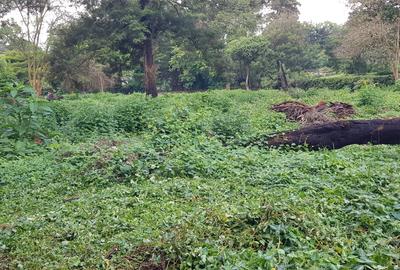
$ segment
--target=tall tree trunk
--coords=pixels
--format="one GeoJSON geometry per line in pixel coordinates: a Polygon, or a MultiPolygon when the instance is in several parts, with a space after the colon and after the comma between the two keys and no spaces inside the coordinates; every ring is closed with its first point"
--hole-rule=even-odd
{"type": "Polygon", "coordinates": [[[394,60],[394,64],[393,62],[392,67],[393,77],[396,82],[397,81],[399,80],[399,73],[400,55],[400,19],[397,23],[396,36],[395,55],[394,60]]]}
{"type": "Polygon", "coordinates": [[[285,67],[283,63],[279,60],[277,61],[278,69],[278,84],[280,88],[281,89],[286,90],[290,87],[289,86],[286,73],[285,67]]]}
{"type": "Polygon", "coordinates": [[[154,65],[153,46],[151,37],[148,37],[144,42],[144,65],[145,87],[145,91],[147,95],[151,95],[153,97],[157,97],[158,95],[156,83],[156,66],[154,65]]]}
{"type": "Polygon", "coordinates": [[[248,64],[246,67],[246,90],[250,90],[249,80],[250,74],[250,68],[248,64]]]}
{"type": "MultiPolygon", "coordinates": [[[[151,33],[151,29],[148,29],[148,33],[146,34],[146,38],[143,44],[144,67],[144,79],[145,91],[147,95],[151,95],[153,97],[157,97],[158,95],[156,84],[156,67],[154,64],[153,46],[153,42],[151,33]]],[[[141,10],[145,10],[148,5],[150,4],[150,0],[140,0],[141,10]]],[[[145,15],[141,20],[144,23],[146,23],[147,19],[145,15]]]]}

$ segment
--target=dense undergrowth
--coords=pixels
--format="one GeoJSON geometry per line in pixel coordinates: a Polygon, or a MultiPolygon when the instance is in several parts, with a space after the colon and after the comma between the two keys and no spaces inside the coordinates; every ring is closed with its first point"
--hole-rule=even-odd
{"type": "Polygon", "coordinates": [[[40,126],[45,128],[48,137],[27,154],[9,146],[0,159],[0,269],[400,269],[400,146],[351,146],[341,150],[310,152],[303,149],[271,149],[241,146],[264,135],[294,128],[298,125],[286,121],[284,115],[269,111],[272,104],[295,98],[314,105],[322,100],[349,102],[357,107],[357,119],[400,117],[400,93],[387,89],[367,88],[357,92],[320,90],[280,92],[276,91],[219,91],[191,94],[169,94],[153,100],[140,95],[125,96],[108,94],[68,97],[64,100],[47,104],[54,113],[40,120],[40,126]]]}

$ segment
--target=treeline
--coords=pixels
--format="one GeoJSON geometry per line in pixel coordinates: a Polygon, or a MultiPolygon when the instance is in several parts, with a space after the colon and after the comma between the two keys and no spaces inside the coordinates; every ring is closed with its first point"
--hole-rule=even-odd
{"type": "MultiPolygon", "coordinates": [[[[184,0],[85,0],[70,2],[68,6],[57,5],[58,0],[36,0],[32,1],[8,1],[0,6],[0,12],[6,14],[13,10],[19,10],[21,16],[32,20],[31,25],[20,24],[11,20],[3,20],[0,36],[0,71],[3,77],[13,77],[29,82],[38,94],[42,94],[44,88],[60,90],[66,92],[81,91],[85,92],[102,91],[128,92],[141,91],[156,97],[159,91],[185,91],[226,88],[258,89],[262,88],[313,87],[316,78],[340,74],[363,74],[370,73],[389,74],[397,81],[400,50],[400,5],[394,0],[350,0],[352,11],[349,21],[344,26],[328,23],[315,25],[299,22],[299,2],[295,0],[222,0],[206,1],[184,0]],[[65,12],[74,8],[73,16],[55,16],[57,10],[59,15],[63,6],[65,12]],[[44,26],[49,28],[48,35],[44,35],[44,26]],[[53,19],[49,27],[46,15],[53,19]]],[[[392,82],[386,77],[369,75],[366,80],[392,82]]],[[[338,85],[350,79],[355,86],[354,78],[338,78],[338,85]]],[[[319,87],[324,86],[320,80],[315,85],[319,87]]]]}

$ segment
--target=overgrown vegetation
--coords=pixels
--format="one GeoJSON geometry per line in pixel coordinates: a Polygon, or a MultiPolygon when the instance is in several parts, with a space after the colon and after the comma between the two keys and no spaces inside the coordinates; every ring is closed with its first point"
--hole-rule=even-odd
{"type": "Polygon", "coordinates": [[[348,21],[343,25],[326,22],[319,25],[300,21],[300,0],[216,0],[210,1],[170,0],[0,0],[0,269],[123,269],[156,270],[179,269],[270,269],[358,269],[400,270],[400,146],[351,145],[357,143],[397,143],[398,121],[385,119],[400,117],[400,7],[397,0],[347,0],[350,11],[348,21]],[[314,142],[301,128],[299,132],[285,132],[301,126],[319,136],[314,142]],[[354,122],[362,125],[361,132],[344,134],[343,127],[351,129],[354,122]],[[384,119],[333,123],[336,119],[384,119]],[[306,149],[337,149],[341,150],[311,152],[306,149]],[[106,93],[122,93],[145,92],[128,95],[106,93]],[[251,91],[257,89],[281,89],[275,90],[251,91]]]}
{"type": "MultiPolygon", "coordinates": [[[[296,123],[286,121],[285,115],[270,111],[271,105],[292,99],[287,93],[269,90],[256,92],[240,91],[216,91],[204,93],[164,95],[155,100],[139,94],[127,96],[107,94],[66,96],[65,100],[46,103],[53,113],[41,118],[41,126],[47,130],[46,138],[34,154],[13,151],[15,157],[3,152],[0,161],[0,267],[13,269],[312,269],[397,269],[400,265],[400,217],[399,146],[352,146],[341,150],[312,152],[302,149],[270,149],[242,146],[260,136],[298,127],[296,123]]],[[[349,103],[356,107],[356,118],[400,117],[400,93],[389,89],[372,88],[357,92],[346,90],[311,90],[303,93],[300,101],[313,105],[322,100],[329,102],[339,101],[349,103]],[[378,107],[369,102],[372,90],[383,99],[378,107]]]]}

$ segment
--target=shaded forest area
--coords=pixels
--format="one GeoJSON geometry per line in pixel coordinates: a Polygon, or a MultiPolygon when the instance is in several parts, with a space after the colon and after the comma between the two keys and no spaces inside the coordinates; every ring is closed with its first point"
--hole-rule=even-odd
{"type": "Polygon", "coordinates": [[[160,91],[186,91],[227,88],[257,89],[298,87],[306,89],[313,88],[358,88],[366,84],[392,85],[398,78],[400,28],[399,3],[394,0],[349,0],[352,10],[348,22],[343,26],[332,23],[312,24],[299,21],[299,2],[295,0],[241,0],[221,1],[129,0],[78,0],[70,1],[48,0],[11,0],[0,3],[1,24],[0,37],[0,68],[4,77],[16,78],[31,85],[39,95],[49,92],[86,92],[109,91],[126,93],[144,92],[155,97],[160,91]]]}

